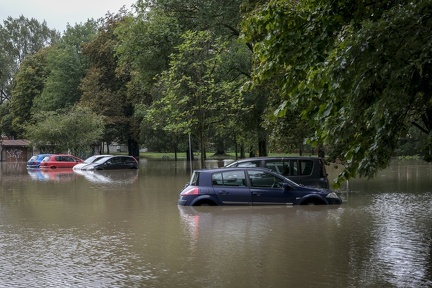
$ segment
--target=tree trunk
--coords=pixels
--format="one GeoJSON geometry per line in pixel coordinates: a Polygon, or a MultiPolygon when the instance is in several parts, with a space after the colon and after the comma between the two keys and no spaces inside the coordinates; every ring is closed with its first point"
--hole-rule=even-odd
{"type": "Polygon", "coordinates": [[[139,146],[137,141],[131,138],[129,138],[128,141],[128,155],[135,157],[137,160],[139,157],[139,146]]]}

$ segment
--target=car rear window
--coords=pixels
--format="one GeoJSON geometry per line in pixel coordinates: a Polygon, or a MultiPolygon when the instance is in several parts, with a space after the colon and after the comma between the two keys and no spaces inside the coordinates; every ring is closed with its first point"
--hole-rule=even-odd
{"type": "Polygon", "coordinates": [[[189,185],[194,186],[198,186],[199,184],[199,180],[198,182],[199,176],[200,173],[196,171],[195,171],[191,177],[190,182],[189,180],[189,185]]]}

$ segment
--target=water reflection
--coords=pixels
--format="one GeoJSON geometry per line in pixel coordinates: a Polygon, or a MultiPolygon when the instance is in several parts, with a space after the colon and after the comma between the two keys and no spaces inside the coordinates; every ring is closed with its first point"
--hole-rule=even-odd
{"type": "Polygon", "coordinates": [[[74,180],[76,176],[71,168],[60,168],[55,170],[47,169],[27,169],[27,171],[30,176],[33,180],[40,181],[46,181],[63,182],[70,181],[74,180]]]}
{"type": "MultiPolygon", "coordinates": [[[[149,161],[141,158],[139,170],[95,172],[84,174],[62,171],[28,171],[23,163],[2,163],[0,173],[0,287],[269,287],[432,287],[432,187],[431,166],[408,161],[394,163],[372,180],[352,179],[344,189],[349,200],[339,206],[305,207],[180,207],[176,205],[178,194],[190,177],[187,163],[180,161],[149,161]]],[[[329,174],[336,172],[334,168],[328,167],[329,174]]],[[[209,167],[220,162],[209,162],[209,167]]]]}
{"type": "Polygon", "coordinates": [[[87,180],[94,183],[105,184],[123,184],[132,183],[136,181],[138,177],[138,170],[134,169],[129,169],[125,170],[121,170],[103,171],[105,170],[97,171],[90,171],[74,170],[75,173],[82,176],[87,180]]]}
{"type": "Polygon", "coordinates": [[[422,195],[397,195],[392,194],[378,195],[375,197],[373,204],[369,209],[374,219],[379,219],[379,223],[375,223],[376,235],[375,240],[372,246],[371,272],[374,271],[379,274],[386,273],[390,275],[389,282],[393,285],[397,286],[404,282],[412,287],[420,287],[423,285],[431,283],[429,278],[431,265],[430,253],[424,253],[424,251],[430,251],[431,240],[430,235],[423,233],[430,229],[432,222],[429,211],[421,211],[426,209],[431,210],[424,206],[425,201],[428,202],[432,199],[432,193],[427,193],[422,195]]]}

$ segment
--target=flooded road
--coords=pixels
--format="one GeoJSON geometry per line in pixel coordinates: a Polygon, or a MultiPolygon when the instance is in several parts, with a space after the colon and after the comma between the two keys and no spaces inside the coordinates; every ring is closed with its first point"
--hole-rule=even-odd
{"type": "MultiPolygon", "coordinates": [[[[190,173],[185,162],[163,161],[148,161],[141,158],[139,171],[119,171],[79,174],[71,170],[51,171],[27,170],[24,163],[1,163],[0,180],[0,287],[262,287],[432,287],[432,166],[419,161],[398,161],[371,180],[355,179],[342,185],[340,193],[346,203],[336,207],[180,207],[176,205],[179,192],[188,180],[190,173]]],[[[328,167],[329,179],[335,178],[337,171],[333,167],[328,167]]]]}

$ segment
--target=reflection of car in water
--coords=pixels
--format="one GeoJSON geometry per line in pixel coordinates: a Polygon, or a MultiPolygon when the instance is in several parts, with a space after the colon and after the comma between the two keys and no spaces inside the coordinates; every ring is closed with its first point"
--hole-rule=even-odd
{"type": "Polygon", "coordinates": [[[124,184],[131,183],[135,182],[138,177],[138,170],[134,169],[130,170],[126,169],[124,170],[96,170],[98,171],[93,170],[89,171],[79,170],[74,170],[75,173],[83,176],[87,180],[94,183],[105,184],[124,184]]]}
{"type": "Polygon", "coordinates": [[[72,169],[64,168],[62,169],[49,170],[41,169],[27,169],[28,173],[33,180],[40,181],[53,181],[57,182],[68,181],[74,180],[76,176],[74,173],[72,169]]]}
{"type": "MultiPolygon", "coordinates": [[[[216,207],[208,206],[204,207],[200,206],[182,206],[178,205],[179,215],[190,242],[191,250],[199,249],[200,238],[207,239],[212,239],[212,243],[218,243],[214,249],[220,249],[219,253],[226,253],[223,243],[236,241],[243,243],[248,240],[250,245],[257,245],[256,249],[263,249],[263,247],[269,247],[269,243],[265,243],[266,236],[270,235],[276,231],[286,231],[288,237],[296,238],[296,233],[303,233],[304,229],[308,229],[319,236],[329,227],[329,223],[333,223],[336,227],[342,212],[339,205],[313,206],[228,206],[216,207]]],[[[279,244],[284,246],[289,245],[289,242],[279,242],[279,244]]],[[[312,237],[311,241],[316,242],[316,238],[312,237]]],[[[272,243],[270,246],[275,247],[276,243],[272,243]]],[[[201,246],[206,250],[208,247],[201,246]]]]}

